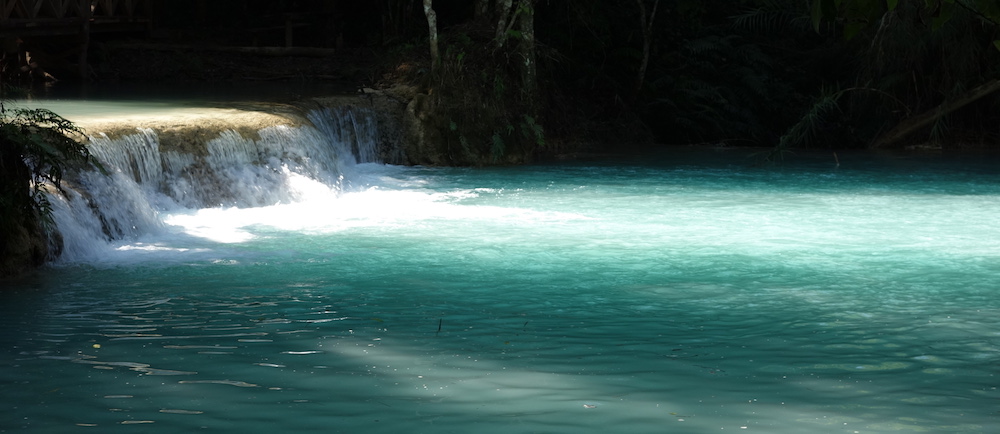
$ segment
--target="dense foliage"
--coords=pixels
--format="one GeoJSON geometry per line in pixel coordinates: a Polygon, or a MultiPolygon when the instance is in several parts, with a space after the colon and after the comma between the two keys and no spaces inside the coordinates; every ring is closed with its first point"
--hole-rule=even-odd
{"type": "Polygon", "coordinates": [[[47,194],[47,188],[60,189],[64,172],[74,164],[87,162],[90,158],[88,149],[73,138],[81,133],[77,126],[53,112],[44,109],[10,108],[0,100],[0,233],[5,234],[0,240],[0,276],[14,274],[44,261],[49,252],[46,229],[50,221],[51,207],[47,194]]]}
{"type": "Polygon", "coordinates": [[[178,43],[237,45],[284,45],[287,23],[294,25],[295,45],[333,48],[395,61],[362,85],[374,85],[401,64],[408,73],[396,75],[451,98],[450,102],[437,97],[443,140],[448,140],[454,163],[477,159],[485,163],[518,160],[498,155],[500,150],[531,154],[531,146],[558,153],[560,144],[586,142],[598,144],[640,142],[830,148],[884,146],[978,144],[993,142],[1000,113],[991,84],[1000,68],[1000,2],[989,0],[466,0],[343,2],[316,0],[248,0],[237,2],[174,1],[158,2],[156,26],[178,43]],[[516,46],[524,30],[513,23],[532,17],[536,81],[524,90],[524,54],[516,46]],[[432,70],[425,5],[434,9],[440,75],[422,74],[432,70]],[[526,89],[535,95],[527,101],[521,97],[526,89]],[[513,44],[496,44],[497,38],[508,38],[513,44]],[[504,8],[514,13],[509,16],[496,12],[504,8]],[[481,113],[469,110],[477,103],[481,113]]]}
{"type": "MultiPolygon", "coordinates": [[[[840,148],[917,145],[939,147],[985,144],[996,140],[1000,112],[995,95],[1000,64],[999,5],[991,1],[927,0],[913,1],[849,0],[745,0],[741,1],[631,0],[582,0],[570,2],[540,1],[535,5],[544,126],[555,136],[615,143],[652,139],[658,143],[840,148]]],[[[461,14],[451,13],[454,24],[443,32],[462,33],[461,14]]]]}
{"type": "MultiPolygon", "coordinates": [[[[838,83],[839,88],[822,96],[817,104],[829,106],[831,116],[816,116],[816,121],[835,117],[850,129],[853,141],[859,145],[876,147],[906,144],[929,144],[933,146],[952,146],[996,141],[998,114],[995,91],[1000,90],[1000,51],[999,34],[1000,4],[994,1],[955,0],[892,1],[856,0],[817,0],[812,3],[811,20],[817,31],[842,35],[842,45],[850,46],[853,54],[858,60],[851,70],[851,80],[838,83]]],[[[794,144],[798,138],[789,136],[786,144],[794,144]]]]}

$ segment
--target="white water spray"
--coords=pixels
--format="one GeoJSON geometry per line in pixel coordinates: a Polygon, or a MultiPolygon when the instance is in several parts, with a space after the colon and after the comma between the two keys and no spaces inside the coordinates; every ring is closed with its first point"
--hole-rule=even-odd
{"type": "MultiPolygon", "coordinates": [[[[138,128],[134,133],[112,138],[102,133],[92,137],[89,146],[95,158],[108,172],[86,171],[68,180],[67,197],[54,197],[54,220],[63,240],[62,262],[99,259],[117,244],[141,243],[147,237],[182,228],[187,234],[220,242],[235,242],[247,239],[246,233],[207,223],[191,223],[192,215],[218,213],[226,209],[245,209],[297,203],[310,197],[325,196],[328,200],[337,197],[351,181],[355,164],[377,162],[377,127],[373,111],[350,107],[326,107],[307,113],[309,124],[268,126],[249,136],[232,129],[221,129],[214,138],[205,140],[203,130],[189,136],[173,134],[167,144],[155,128],[138,128]]],[[[218,218],[231,220],[235,213],[228,213],[218,218]]]]}

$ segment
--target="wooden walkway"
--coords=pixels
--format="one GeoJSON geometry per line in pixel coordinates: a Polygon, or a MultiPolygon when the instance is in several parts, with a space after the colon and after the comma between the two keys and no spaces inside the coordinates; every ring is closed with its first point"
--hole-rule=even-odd
{"type": "Polygon", "coordinates": [[[23,41],[30,38],[47,36],[68,37],[73,39],[66,42],[66,47],[75,47],[69,54],[75,58],[80,77],[86,78],[88,74],[87,53],[91,33],[97,33],[147,30],[150,24],[151,10],[151,0],[0,0],[0,39],[3,49],[2,56],[9,61],[14,55],[18,56],[18,67],[24,72],[38,68],[37,63],[30,60],[31,55],[20,46],[23,41]]]}
{"type": "Polygon", "coordinates": [[[81,31],[115,31],[140,29],[149,24],[150,0],[0,0],[0,35],[10,35],[17,36],[75,34],[81,31]]]}

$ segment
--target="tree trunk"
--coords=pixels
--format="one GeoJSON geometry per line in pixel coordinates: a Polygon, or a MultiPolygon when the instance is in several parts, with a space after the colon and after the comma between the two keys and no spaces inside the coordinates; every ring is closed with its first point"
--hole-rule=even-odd
{"type": "Polygon", "coordinates": [[[1000,90],[1000,79],[994,79],[967,92],[963,95],[951,101],[947,101],[932,109],[918,115],[902,120],[890,131],[882,135],[872,144],[872,148],[880,148],[897,142],[920,129],[928,126],[940,118],[981,98],[1000,90]]]}
{"type": "Polygon", "coordinates": [[[509,16],[512,10],[513,0],[497,0],[495,4],[497,24],[495,40],[497,47],[502,47],[506,41],[507,33],[509,29],[508,24],[512,24],[513,17],[509,16]]]}
{"type": "Polygon", "coordinates": [[[474,16],[477,20],[488,16],[490,7],[490,0],[476,0],[474,12],[474,16]]]}
{"type": "Polygon", "coordinates": [[[652,39],[652,28],[658,6],[659,0],[654,0],[653,6],[651,11],[647,16],[647,12],[644,0],[636,0],[640,10],[640,23],[642,28],[643,40],[643,52],[641,62],[639,66],[631,100],[634,102],[637,98],[643,86],[650,55],[652,39]]]}
{"type": "Polygon", "coordinates": [[[429,38],[432,67],[432,73],[437,73],[440,65],[440,59],[438,43],[437,20],[436,13],[432,7],[432,0],[423,0],[423,5],[429,28],[429,38]]]}
{"type": "Polygon", "coordinates": [[[90,78],[88,62],[88,53],[90,42],[90,25],[91,11],[88,9],[81,12],[85,15],[79,30],[79,50],[77,62],[78,62],[78,73],[81,80],[85,81],[90,78]]]}
{"type": "MultiPolygon", "coordinates": [[[[535,0],[521,0],[522,4],[518,7],[522,11],[517,18],[521,35],[518,47],[522,60],[521,70],[522,74],[522,83],[524,95],[532,111],[537,113],[537,74],[534,29],[534,6],[535,0]]],[[[536,113],[530,114],[535,117],[536,113]]]]}

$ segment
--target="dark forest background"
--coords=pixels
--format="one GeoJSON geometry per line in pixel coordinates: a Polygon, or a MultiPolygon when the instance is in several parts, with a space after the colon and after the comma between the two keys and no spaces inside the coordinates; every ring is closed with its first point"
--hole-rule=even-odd
{"type": "MultiPolygon", "coordinates": [[[[433,0],[445,72],[432,79],[428,45],[428,24],[421,0],[244,0],[240,1],[152,0],[145,3],[151,23],[144,32],[94,34],[90,47],[91,71],[84,80],[226,80],[242,75],[211,63],[227,54],[189,51],[181,60],[163,61],[142,57],[115,44],[126,40],[197,47],[308,47],[331,50],[326,69],[316,67],[317,59],[287,57],[280,62],[306,79],[340,77],[361,86],[384,87],[402,81],[457,94],[468,94],[469,88],[519,88],[515,79],[518,54],[491,46],[499,3],[529,9],[533,19],[538,101],[527,108],[507,96],[491,102],[529,112],[549,141],[614,142],[829,148],[994,146],[1000,134],[1000,100],[996,96],[1000,50],[996,44],[1000,7],[993,1],[949,0],[433,0]],[[482,3],[490,13],[476,11],[482,3]]],[[[464,124],[452,115],[444,123],[464,124]]],[[[465,124],[480,123],[483,119],[465,119],[465,124]]]]}
{"type": "MultiPolygon", "coordinates": [[[[992,41],[999,39],[992,2],[904,0],[900,1],[706,0],[536,0],[533,7],[539,86],[547,135],[601,141],[624,138],[670,144],[852,148],[879,146],[991,146],[1000,134],[1000,101],[989,88],[984,96],[969,93],[999,78],[1000,52],[992,41]],[[886,143],[887,134],[907,120],[931,112],[930,121],[886,143]],[[950,112],[947,103],[971,96],[975,98],[950,112]]],[[[257,1],[219,2],[180,0],[161,3],[155,14],[160,36],[183,42],[234,45],[284,45],[283,19],[295,20],[295,45],[368,52],[385,61],[426,63],[428,27],[420,0],[352,1],[257,1]]],[[[489,44],[477,35],[477,22],[474,0],[434,0],[444,52],[472,52],[489,44]]],[[[506,67],[487,56],[471,67],[482,69],[506,67]]]]}

